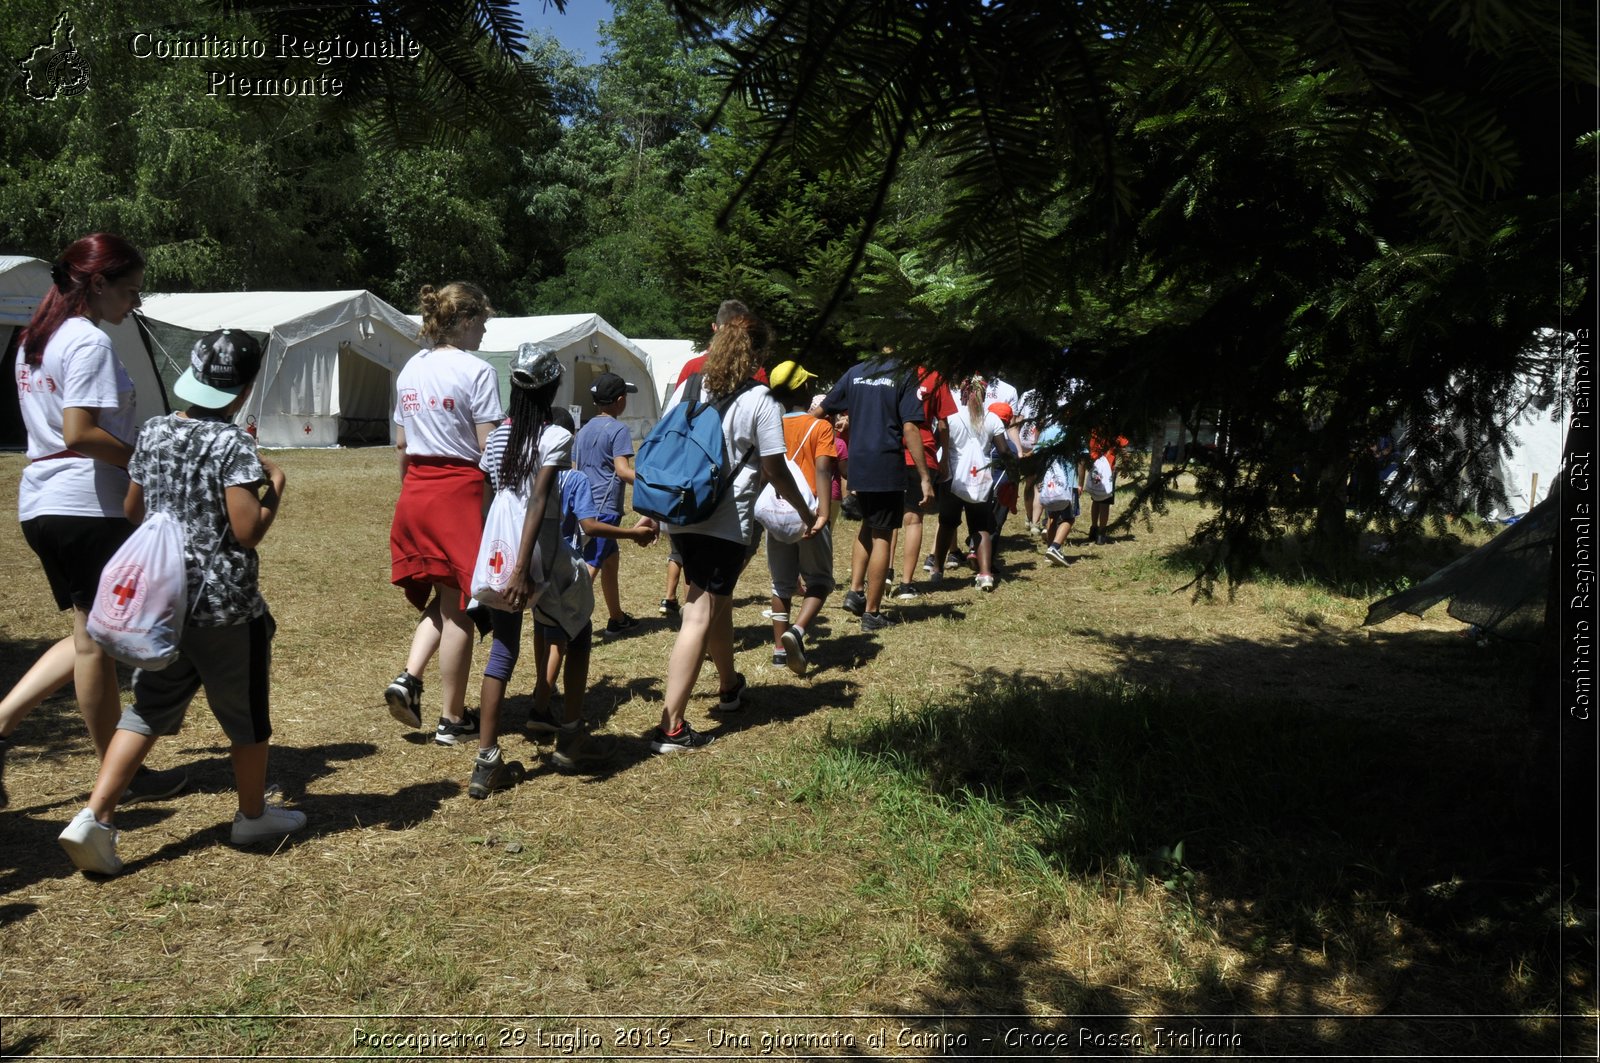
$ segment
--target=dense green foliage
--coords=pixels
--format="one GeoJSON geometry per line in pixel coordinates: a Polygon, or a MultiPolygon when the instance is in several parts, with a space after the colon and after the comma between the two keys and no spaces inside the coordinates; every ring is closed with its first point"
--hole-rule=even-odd
{"type": "Polygon", "coordinates": [[[1415,459],[1405,509],[1365,500],[1363,516],[1392,527],[1475,503],[1517,372],[1548,353],[1528,350],[1533,331],[1592,311],[1594,146],[1581,100],[1594,89],[1593,16],[1548,0],[1451,5],[1230,0],[1061,4],[996,0],[618,0],[604,34],[605,60],[588,66],[546,37],[525,43],[510,4],[384,2],[359,19],[342,6],[297,8],[235,0],[202,10],[171,0],[142,4],[137,19],[88,4],[14,0],[0,51],[21,60],[65,11],[90,74],[87,93],[40,102],[24,92],[20,69],[0,98],[0,251],[48,256],[85,230],[121,230],[149,251],[151,289],[369,287],[409,311],[420,283],[470,277],[509,312],[598,312],[627,334],[705,336],[712,307],[735,295],[776,323],[781,347],[828,375],[885,342],[954,373],[979,368],[1072,400],[1062,413],[1073,425],[1150,439],[1172,411],[1225,424],[1229,457],[1201,479],[1220,516],[1203,531],[1216,570],[1242,571],[1260,545],[1287,530],[1309,530],[1330,562],[1351,547],[1345,485],[1368,442],[1402,424],[1415,459]],[[131,34],[150,29],[172,37],[385,39],[404,32],[421,52],[416,62],[156,61],[131,55],[131,34]],[[221,65],[260,77],[336,71],[351,82],[339,97],[249,98],[206,94],[205,70],[221,65]]]}

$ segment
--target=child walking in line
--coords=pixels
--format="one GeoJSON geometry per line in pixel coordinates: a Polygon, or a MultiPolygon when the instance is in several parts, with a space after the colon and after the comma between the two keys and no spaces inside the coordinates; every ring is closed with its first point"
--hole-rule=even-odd
{"type": "MultiPolygon", "coordinates": [[[[629,429],[619,418],[626,408],[628,394],[637,392],[637,386],[614,373],[607,372],[600,375],[589,389],[598,412],[577,433],[574,445],[574,465],[589,480],[593,495],[593,507],[602,522],[616,527],[621,520],[625,487],[635,479],[632,461],[634,449],[629,429]]],[[[619,583],[620,555],[617,542],[610,537],[595,537],[585,543],[582,552],[593,576],[598,576],[607,610],[606,634],[619,634],[635,628],[639,622],[621,607],[619,583]]]]}
{"type": "MultiPolygon", "coordinates": [[[[585,623],[574,638],[559,621],[558,617],[586,618],[593,610],[593,594],[576,578],[565,584],[554,580],[535,607],[534,650],[538,671],[532,706],[524,728],[530,739],[552,734],[557,736],[553,760],[560,769],[575,769],[599,756],[606,747],[596,736],[581,742],[583,718],[582,707],[588,683],[592,628],[585,623]],[[562,713],[553,712],[549,706],[560,676],[567,689],[562,713]]],[[[628,539],[648,547],[660,536],[654,521],[644,517],[632,529],[602,521],[595,508],[590,481],[582,471],[570,467],[559,472],[556,482],[560,498],[560,535],[574,555],[582,556],[584,538],[628,539]]],[[[552,410],[553,424],[570,431],[573,419],[565,409],[552,410]]]]}
{"type": "MultiPolygon", "coordinates": [[[[524,342],[510,364],[511,396],[509,418],[488,434],[479,463],[493,491],[522,490],[528,498],[523,538],[530,554],[534,545],[528,535],[530,527],[539,538],[543,556],[550,559],[555,546],[553,534],[544,534],[547,523],[553,533],[556,522],[545,517],[559,517],[559,504],[551,505],[557,473],[571,462],[573,438],[571,431],[551,423],[551,405],[564,371],[554,352],[540,345],[524,342]]],[[[498,742],[500,712],[508,684],[520,655],[523,615],[521,608],[510,611],[490,608],[491,646],[480,688],[478,723],[478,750],[468,788],[469,797],[481,799],[515,784],[524,772],[521,763],[505,761],[498,742]]],[[[518,606],[524,596],[523,564],[508,585],[508,595],[518,606]]]]}
{"type": "Polygon", "coordinates": [[[770,372],[771,395],[784,407],[783,426],[787,456],[799,470],[816,498],[816,517],[821,527],[815,535],[788,544],[771,535],[766,536],[768,562],[772,578],[771,606],[774,641],[773,665],[784,665],[801,677],[807,670],[806,631],[821,610],[824,600],[833,588],[833,561],[830,485],[832,481],[835,451],[832,427],[826,417],[817,417],[807,411],[809,400],[803,386],[815,377],[793,361],[784,361],[770,372]],[[790,624],[791,603],[800,580],[804,586],[802,605],[790,624]]]}
{"type": "Polygon", "coordinates": [[[305,813],[265,804],[268,757],[270,645],[275,625],[258,587],[257,547],[276,517],[286,483],[283,471],[259,456],[254,438],[231,421],[248,394],[262,361],[259,343],[247,333],[224,329],[203,337],[191,351],[191,366],[172,387],[175,394],[189,404],[186,411],[151,420],[141,430],[128,468],[130,481],[124,508],[128,519],[138,525],[150,511],[167,513],[183,526],[188,612],[177,659],[163,671],[136,670],[133,679],[133,704],[125,710],[108,747],[88,803],[59,836],[60,843],[80,870],[110,875],[122,870],[113,820],[115,807],[158,737],[176,732],[196,691],[204,686],[210,707],[228,738],[239,803],[230,838],[236,846],[276,840],[305,826],[305,813]]]}

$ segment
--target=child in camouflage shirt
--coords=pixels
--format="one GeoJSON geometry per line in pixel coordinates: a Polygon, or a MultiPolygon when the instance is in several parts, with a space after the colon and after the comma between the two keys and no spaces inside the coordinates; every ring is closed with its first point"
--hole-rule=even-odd
{"type": "Polygon", "coordinates": [[[185,411],[150,420],[142,429],[129,465],[130,485],[125,507],[129,519],[139,524],[148,510],[169,513],[184,529],[188,611],[178,659],[162,671],[137,670],[133,679],[134,700],[117,726],[88,803],[59,836],[60,843],[80,870],[112,875],[122,870],[112,819],[117,801],[159,736],[176,733],[195,693],[203,685],[211,708],[229,739],[239,804],[230,836],[236,846],[276,840],[305,826],[305,813],[266,804],[265,791],[268,757],[270,644],[275,625],[259,590],[256,547],[275,520],[286,482],[282,470],[259,456],[254,438],[232,422],[259,371],[262,358],[259,342],[243,331],[221,329],[202,338],[191,351],[191,366],[172,388],[189,406],[185,411]]]}

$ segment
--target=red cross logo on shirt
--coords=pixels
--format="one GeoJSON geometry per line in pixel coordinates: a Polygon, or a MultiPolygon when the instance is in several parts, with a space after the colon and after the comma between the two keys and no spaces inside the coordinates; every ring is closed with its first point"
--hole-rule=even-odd
{"type": "Polygon", "coordinates": [[[495,576],[499,576],[505,564],[505,556],[497,547],[489,561],[489,567],[495,576]]]}

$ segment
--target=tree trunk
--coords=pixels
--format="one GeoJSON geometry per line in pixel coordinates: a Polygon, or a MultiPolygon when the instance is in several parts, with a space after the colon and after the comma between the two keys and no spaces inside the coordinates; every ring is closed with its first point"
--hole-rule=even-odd
{"type": "Polygon", "coordinates": [[[1151,455],[1148,472],[1148,488],[1152,506],[1158,512],[1164,512],[1166,501],[1166,486],[1163,479],[1165,432],[1164,425],[1152,434],[1149,444],[1151,455]]]}

